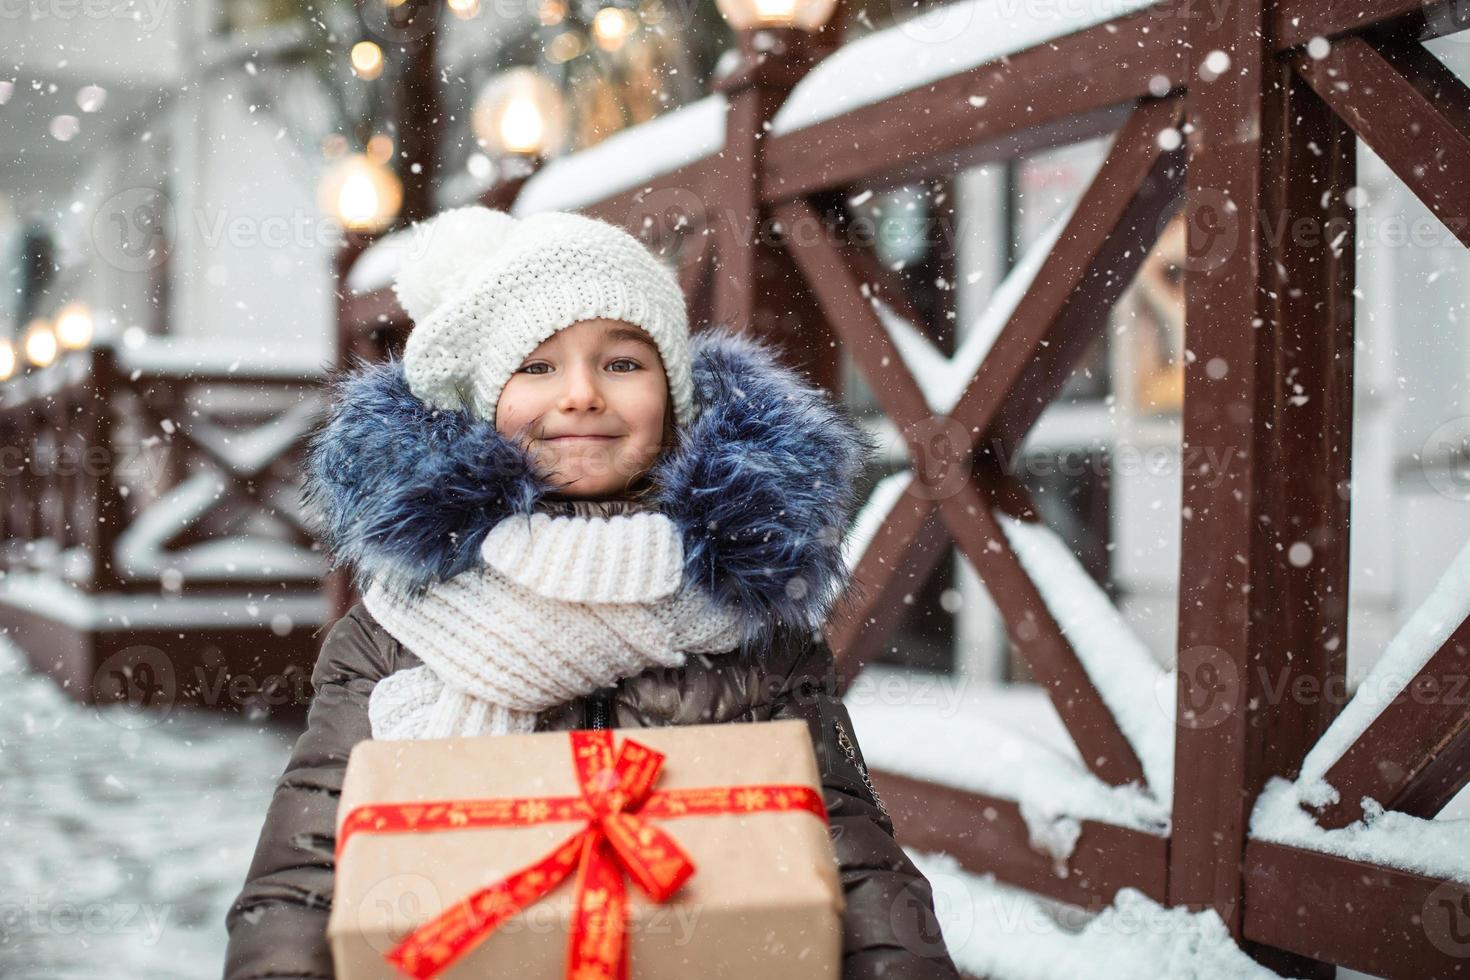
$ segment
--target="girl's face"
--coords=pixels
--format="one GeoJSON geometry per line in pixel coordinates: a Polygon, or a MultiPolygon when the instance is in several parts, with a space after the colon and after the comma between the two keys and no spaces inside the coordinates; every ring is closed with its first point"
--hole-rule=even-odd
{"type": "Polygon", "coordinates": [[[591,319],[563,328],[529,354],[503,387],[496,409],[496,428],[502,435],[518,441],[532,456],[542,473],[563,486],[559,492],[574,497],[606,497],[620,494],[653,464],[661,450],[668,402],[667,381],[656,345],[645,331],[619,320],[591,319]]]}

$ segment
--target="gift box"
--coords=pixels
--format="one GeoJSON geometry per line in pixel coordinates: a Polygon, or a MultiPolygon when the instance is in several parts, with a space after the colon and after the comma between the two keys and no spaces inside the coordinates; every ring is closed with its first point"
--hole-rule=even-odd
{"type": "Polygon", "coordinates": [[[514,976],[526,980],[748,980],[836,980],[840,976],[843,899],[809,728],[799,719],[770,722],[541,733],[471,738],[359,742],[351,753],[339,802],[333,904],[327,930],[338,980],[441,976],[454,978],[514,976]]]}

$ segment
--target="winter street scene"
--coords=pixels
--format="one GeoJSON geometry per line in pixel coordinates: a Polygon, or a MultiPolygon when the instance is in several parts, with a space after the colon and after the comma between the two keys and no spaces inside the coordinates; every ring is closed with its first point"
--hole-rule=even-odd
{"type": "Polygon", "coordinates": [[[1470,979],[1470,0],[0,0],[0,830],[0,976],[9,980],[1057,980],[1470,979]]]}

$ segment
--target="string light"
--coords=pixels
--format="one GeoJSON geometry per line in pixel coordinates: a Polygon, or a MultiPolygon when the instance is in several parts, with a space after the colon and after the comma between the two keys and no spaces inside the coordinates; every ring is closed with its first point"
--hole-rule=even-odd
{"type": "Polygon", "coordinates": [[[28,326],[25,332],[23,344],[27,360],[34,366],[45,367],[55,360],[58,350],[57,339],[50,322],[43,318],[35,318],[28,326]]]}

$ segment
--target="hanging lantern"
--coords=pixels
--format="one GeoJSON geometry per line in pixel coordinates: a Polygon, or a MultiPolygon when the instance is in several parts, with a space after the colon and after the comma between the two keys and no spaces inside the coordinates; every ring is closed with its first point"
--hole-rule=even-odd
{"type": "Polygon", "coordinates": [[[27,360],[36,367],[45,367],[54,361],[58,352],[57,339],[50,322],[43,318],[37,318],[30,323],[25,331],[23,345],[27,360]]]}
{"type": "Polygon", "coordinates": [[[55,335],[61,346],[66,349],[80,349],[89,345],[94,333],[94,319],[89,307],[80,301],[74,301],[63,306],[57,315],[54,328],[55,335]]]}
{"type": "Polygon", "coordinates": [[[716,0],[716,6],[730,25],[737,30],[748,30],[764,28],[797,28],[810,32],[820,30],[829,20],[836,6],[836,0],[716,0]]]}
{"type": "Polygon", "coordinates": [[[491,157],[512,155],[550,157],[560,153],[564,146],[567,128],[562,94],[555,84],[532,69],[522,66],[508,69],[498,75],[483,89],[474,106],[472,121],[475,134],[491,157]]]}
{"type": "Polygon", "coordinates": [[[349,231],[374,233],[386,229],[396,217],[402,202],[402,186],[397,176],[385,164],[363,153],[349,153],[330,165],[324,173],[319,188],[318,203],[323,212],[336,218],[349,231]]]}

